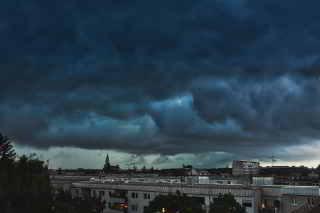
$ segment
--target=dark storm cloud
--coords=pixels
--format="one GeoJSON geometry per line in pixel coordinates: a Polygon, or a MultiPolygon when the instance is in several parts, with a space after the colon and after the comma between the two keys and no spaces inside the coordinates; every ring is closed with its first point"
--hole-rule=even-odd
{"type": "Polygon", "coordinates": [[[154,2],[144,0],[138,1],[82,1],[69,0],[64,2],[31,0],[23,3],[12,1],[5,3],[0,9],[0,38],[2,50],[0,60],[0,130],[14,137],[20,143],[37,147],[68,146],[88,148],[107,148],[138,154],[159,153],[164,155],[182,153],[199,153],[211,151],[236,152],[241,156],[259,157],[259,149],[270,150],[319,139],[320,117],[320,72],[320,54],[319,1],[311,0],[306,3],[296,0],[286,1],[264,0],[260,1],[246,0],[191,0],[183,1],[169,0],[154,2]]]}

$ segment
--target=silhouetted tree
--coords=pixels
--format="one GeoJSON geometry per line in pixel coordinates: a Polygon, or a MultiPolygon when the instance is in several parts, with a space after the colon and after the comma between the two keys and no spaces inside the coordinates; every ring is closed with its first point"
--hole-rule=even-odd
{"type": "Polygon", "coordinates": [[[158,195],[154,200],[150,202],[148,207],[145,208],[144,213],[151,213],[162,212],[163,209],[166,213],[177,213],[175,212],[184,213],[203,213],[204,211],[202,207],[202,202],[200,199],[186,196],[184,193],[182,196],[178,190],[176,194],[160,195],[158,195]]]}
{"type": "Polygon", "coordinates": [[[51,204],[51,190],[49,177],[47,168],[42,161],[38,160],[34,155],[26,156],[24,155],[17,158],[11,140],[7,137],[0,134],[0,203],[0,213],[19,213],[23,212],[44,213],[50,212],[51,204]]]}
{"type": "Polygon", "coordinates": [[[14,152],[13,146],[10,139],[6,136],[3,136],[0,132],[0,160],[14,160],[16,155],[15,150],[14,152]]]}
{"type": "Polygon", "coordinates": [[[317,174],[320,174],[320,164],[319,164],[316,169],[315,169],[317,174]]]}
{"type": "Polygon", "coordinates": [[[105,207],[105,201],[103,201],[98,197],[72,197],[70,192],[68,191],[58,190],[58,193],[55,195],[53,209],[53,213],[89,213],[93,212],[98,213],[102,213],[105,207]]]}
{"type": "Polygon", "coordinates": [[[0,213],[20,213],[24,212],[37,213],[88,213],[92,212],[99,213],[103,211],[105,204],[100,198],[92,198],[88,197],[82,198],[72,198],[69,192],[60,191],[56,196],[51,189],[48,169],[44,162],[38,159],[34,153],[28,156],[24,155],[17,157],[10,139],[0,134],[0,213]]]}
{"type": "Polygon", "coordinates": [[[220,195],[216,198],[215,198],[213,203],[211,203],[210,208],[210,213],[246,213],[245,207],[243,207],[237,202],[232,194],[227,194],[221,195],[223,194],[218,194],[220,195]]]}

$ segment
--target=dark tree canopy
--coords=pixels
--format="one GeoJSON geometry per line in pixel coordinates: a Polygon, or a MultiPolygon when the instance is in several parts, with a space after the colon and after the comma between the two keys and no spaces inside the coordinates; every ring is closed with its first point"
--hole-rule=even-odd
{"type": "Polygon", "coordinates": [[[99,198],[92,198],[88,197],[82,198],[72,198],[69,192],[60,191],[56,195],[51,188],[48,169],[44,162],[38,159],[34,153],[28,156],[24,155],[17,157],[16,156],[11,140],[7,137],[0,134],[0,213],[20,213],[24,212],[29,213],[89,213],[93,212],[98,213],[102,212],[105,205],[99,198]]]}
{"type": "Polygon", "coordinates": [[[49,213],[52,205],[51,187],[47,167],[43,163],[43,162],[31,156],[22,156],[14,161],[0,161],[1,166],[0,167],[0,199],[1,213],[18,213],[22,212],[43,213],[49,213]]]}
{"type": "Polygon", "coordinates": [[[246,213],[245,207],[243,207],[237,202],[232,194],[223,194],[225,195],[220,194],[217,198],[215,198],[213,203],[211,203],[210,208],[210,213],[246,213]]]}
{"type": "Polygon", "coordinates": [[[84,198],[76,197],[72,197],[70,191],[68,191],[58,190],[57,194],[54,197],[54,202],[53,213],[102,213],[105,207],[105,201],[103,201],[98,197],[82,197],[84,198]]]}
{"type": "Polygon", "coordinates": [[[11,141],[7,136],[3,136],[0,132],[0,160],[14,160],[16,154],[13,148],[13,144],[12,146],[11,141]]]}
{"type": "Polygon", "coordinates": [[[182,196],[178,191],[176,194],[160,195],[157,196],[154,200],[150,202],[149,206],[145,208],[144,213],[148,213],[163,212],[163,210],[167,213],[177,213],[175,212],[184,213],[203,213],[204,211],[202,207],[203,203],[201,199],[193,197],[189,197],[184,194],[182,196]]]}

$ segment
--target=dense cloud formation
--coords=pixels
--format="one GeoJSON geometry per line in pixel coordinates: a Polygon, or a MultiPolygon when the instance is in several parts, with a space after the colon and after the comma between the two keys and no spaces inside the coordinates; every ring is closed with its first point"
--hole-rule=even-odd
{"type": "Polygon", "coordinates": [[[284,147],[311,142],[320,139],[320,54],[319,1],[311,0],[304,2],[300,0],[166,0],[158,1],[136,0],[97,0],[93,2],[82,0],[52,1],[40,1],[32,0],[23,2],[11,0],[3,4],[0,9],[1,72],[0,85],[0,131],[15,138],[18,143],[40,148],[69,146],[90,149],[110,149],[137,154],[159,154],[163,156],[184,153],[225,152],[259,159],[261,151],[271,151],[284,147]]]}

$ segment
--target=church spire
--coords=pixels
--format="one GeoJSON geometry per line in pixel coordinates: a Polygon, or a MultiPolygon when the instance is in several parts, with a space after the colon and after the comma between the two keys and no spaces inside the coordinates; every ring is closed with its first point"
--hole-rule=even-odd
{"type": "Polygon", "coordinates": [[[108,154],[107,154],[105,162],[106,165],[110,165],[110,162],[108,154]]]}
{"type": "Polygon", "coordinates": [[[107,155],[105,161],[104,167],[103,168],[104,172],[106,172],[110,171],[111,166],[110,161],[108,154],[107,155]]]}
{"type": "Polygon", "coordinates": [[[106,156],[105,163],[103,169],[104,173],[116,172],[117,171],[120,169],[118,165],[114,166],[111,165],[110,160],[108,154],[106,156]]]}

